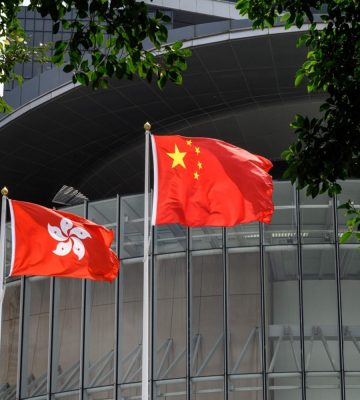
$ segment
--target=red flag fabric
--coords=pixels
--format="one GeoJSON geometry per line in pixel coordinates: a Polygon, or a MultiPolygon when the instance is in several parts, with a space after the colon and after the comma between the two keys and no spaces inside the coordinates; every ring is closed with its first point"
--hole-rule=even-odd
{"type": "Polygon", "coordinates": [[[252,154],[247,151],[220,140],[208,138],[186,137],[176,135],[166,136],[152,135],[152,142],[154,166],[154,193],[152,225],[178,223],[189,227],[204,226],[229,226],[256,221],[270,223],[274,208],[272,198],[273,185],[272,178],[268,172],[272,166],[271,162],[264,157],[252,154]]]}
{"type": "Polygon", "coordinates": [[[23,275],[57,276],[112,281],[117,275],[119,267],[119,262],[115,254],[110,248],[114,235],[112,231],[76,215],[46,208],[42,206],[26,202],[9,200],[11,216],[12,238],[12,258],[10,276],[23,275]]]}

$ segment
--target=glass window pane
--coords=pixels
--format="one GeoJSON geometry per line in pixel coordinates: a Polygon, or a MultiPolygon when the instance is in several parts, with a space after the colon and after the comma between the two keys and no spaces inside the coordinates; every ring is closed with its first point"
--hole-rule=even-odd
{"type": "Polygon", "coordinates": [[[120,271],[120,290],[119,297],[120,324],[119,331],[119,382],[138,382],[141,380],[142,342],[142,327],[143,299],[142,295],[143,291],[143,265],[142,261],[130,260],[123,260],[120,271]]]}
{"type": "Polygon", "coordinates": [[[229,400],[263,400],[263,395],[262,378],[260,374],[244,374],[240,375],[234,375],[229,377],[229,400]]]}
{"type": "Polygon", "coordinates": [[[335,276],[335,254],[334,247],[330,245],[310,245],[302,247],[303,276],[304,319],[305,349],[305,362],[306,370],[313,371],[333,371],[339,369],[338,317],[337,306],[337,292],[335,276]]]}
{"type": "Polygon", "coordinates": [[[20,279],[11,286],[6,288],[3,304],[1,339],[0,360],[1,360],[0,377],[0,399],[11,399],[15,398],[17,379],[18,341],[19,331],[20,290],[20,279]]]}
{"type": "Polygon", "coordinates": [[[87,281],[87,296],[89,296],[87,310],[88,318],[86,318],[85,335],[85,387],[92,387],[108,385],[114,383],[114,354],[115,332],[115,284],[106,282],[97,282],[87,281]]]}
{"type": "Polygon", "coordinates": [[[184,254],[170,256],[157,256],[155,263],[155,291],[154,330],[155,334],[154,347],[154,379],[166,379],[186,376],[186,258],[184,254]]]}
{"type": "Polygon", "coordinates": [[[155,226],[155,254],[172,253],[176,252],[180,252],[186,250],[187,236],[187,229],[181,225],[173,224],[171,225],[163,225],[155,226]]]}
{"type": "Polygon", "coordinates": [[[224,399],[224,378],[221,376],[212,376],[214,377],[193,378],[191,382],[192,390],[192,394],[191,398],[194,400],[220,400],[224,399]]]}
{"type": "Polygon", "coordinates": [[[314,199],[305,195],[305,191],[300,191],[301,233],[301,243],[334,243],[333,200],[325,194],[319,195],[314,199]]]}
{"type": "Polygon", "coordinates": [[[117,199],[116,198],[95,202],[89,203],[88,210],[88,219],[109,229],[114,231],[114,239],[112,243],[112,250],[116,252],[116,232],[117,220],[116,222],[117,214],[117,199]]]}
{"type": "Polygon", "coordinates": [[[358,245],[352,244],[340,245],[341,290],[342,298],[342,316],[344,339],[344,357],[345,369],[349,371],[359,371],[360,367],[360,347],[359,343],[360,333],[360,315],[359,311],[360,293],[360,255],[358,245]]]}
{"type": "MultiPolygon", "coordinates": [[[[342,189],[342,193],[337,196],[337,206],[343,204],[349,200],[351,200],[356,208],[360,208],[360,180],[348,180],[341,183],[342,189]]],[[[339,234],[347,230],[346,221],[350,218],[345,215],[345,209],[337,209],[338,217],[338,226],[339,234]]],[[[346,243],[359,243],[355,237],[351,237],[346,243]]]]}
{"type": "Polygon", "coordinates": [[[318,373],[308,373],[306,376],[307,387],[306,394],[306,400],[341,400],[340,387],[340,374],[335,372],[318,373]]]}
{"type": "Polygon", "coordinates": [[[264,224],[264,244],[289,244],[296,243],[297,239],[296,224],[296,215],[294,193],[294,189],[290,182],[274,182],[273,200],[275,207],[274,213],[272,219],[271,224],[264,224]]]}
{"type": "Polygon", "coordinates": [[[192,277],[192,339],[193,343],[192,350],[192,376],[199,376],[212,375],[223,373],[224,369],[224,349],[223,345],[224,341],[223,322],[223,258],[222,254],[203,255],[203,252],[199,253],[193,252],[191,261],[192,277]]]}
{"type": "Polygon", "coordinates": [[[143,255],[143,246],[144,224],[144,195],[138,195],[134,196],[121,197],[120,216],[120,259],[126,258],[139,257],[143,255]]]}
{"type": "Polygon", "coordinates": [[[284,374],[278,373],[273,373],[268,375],[268,398],[274,400],[289,400],[287,399],[296,400],[302,400],[301,373],[288,373],[284,374]]]}
{"type": "Polygon", "coordinates": [[[190,231],[191,240],[190,245],[192,250],[211,249],[222,248],[222,228],[214,227],[203,227],[199,228],[191,228],[190,231]]]}
{"type": "Polygon", "coordinates": [[[186,379],[171,379],[173,380],[158,381],[154,383],[154,394],[155,398],[160,399],[168,399],[170,398],[176,400],[186,400],[186,379]]]}
{"type": "Polygon", "coordinates": [[[22,375],[22,397],[38,396],[46,393],[48,357],[49,321],[50,278],[35,277],[26,279],[25,294],[24,327],[23,336],[23,355],[22,364],[24,369],[22,375]]]}
{"type": "Polygon", "coordinates": [[[236,374],[246,372],[256,372],[261,371],[261,348],[258,347],[261,342],[261,321],[260,306],[261,302],[260,293],[260,252],[258,247],[249,248],[231,249],[228,255],[228,267],[229,295],[228,302],[229,354],[228,358],[229,362],[229,374],[236,374]]]}
{"type": "Polygon", "coordinates": [[[102,388],[98,387],[100,388],[86,389],[84,399],[87,400],[110,400],[114,399],[114,389],[106,388],[102,388]]]}
{"type": "Polygon", "coordinates": [[[346,396],[346,400],[358,400],[360,397],[360,372],[349,372],[345,374],[345,380],[346,396]]]}
{"type": "Polygon", "coordinates": [[[273,246],[265,248],[265,283],[267,350],[268,348],[267,360],[268,362],[267,369],[269,373],[276,372],[300,371],[301,367],[300,350],[299,305],[297,261],[297,248],[294,246],[273,246]]]}
{"type": "Polygon", "coordinates": [[[255,222],[256,223],[238,225],[234,227],[226,229],[226,245],[229,249],[231,247],[248,246],[254,246],[259,245],[260,241],[259,228],[259,223],[255,222]]]}
{"type": "Polygon", "coordinates": [[[54,307],[53,351],[52,353],[53,357],[52,387],[54,392],[61,392],[78,388],[79,386],[80,360],[80,345],[81,315],[82,281],[79,279],[59,278],[55,280],[54,307]]]}

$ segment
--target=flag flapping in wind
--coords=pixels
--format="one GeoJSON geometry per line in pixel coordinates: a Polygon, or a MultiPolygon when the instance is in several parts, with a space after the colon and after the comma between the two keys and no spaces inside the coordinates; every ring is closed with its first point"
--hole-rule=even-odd
{"type": "Polygon", "coordinates": [[[152,142],[154,166],[154,192],[152,225],[178,223],[189,227],[202,226],[229,226],[256,221],[270,223],[274,208],[272,198],[273,187],[272,178],[268,173],[272,166],[272,162],[261,156],[252,154],[247,151],[220,140],[208,138],[186,137],[175,135],[168,136],[152,135],[152,142]]]}
{"type": "Polygon", "coordinates": [[[12,258],[10,276],[22,275],[59,276],[111,281],[116,278],[119,267],[119,261],[110,247],[114,237],[113,231],[86,219],[72,214],[46,208],[42,206],[22,201],[9,200],[11,217],[12,239],[12,258]]]}

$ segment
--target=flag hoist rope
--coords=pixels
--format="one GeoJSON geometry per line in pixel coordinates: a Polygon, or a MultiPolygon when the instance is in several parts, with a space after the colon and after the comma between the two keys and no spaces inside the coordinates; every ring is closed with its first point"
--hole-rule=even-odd
{"type": "Polygon", "coordinates": [[[149,170],[150,159],[149,158],[150,136],[151,125],[148,122],[144,124],[145,134],[145,160],[144,207],[144,265],[143,288],[143,323],[142,346],[142,400],[148,400],[149,392],[149,250],[150,246],[149,223],[149,183],[150,179],[149,170]]]}
{"type": "Polygon", "coordinates": [[[0,348],[1,350],[2,328],[2,319],[3,303],[5,291],[5,253],[6,239],[5,235],[6,221],[6,206],[8,190],[5,186],[1,191],[2,197],[1,211],[0,232],[0,348]]]}

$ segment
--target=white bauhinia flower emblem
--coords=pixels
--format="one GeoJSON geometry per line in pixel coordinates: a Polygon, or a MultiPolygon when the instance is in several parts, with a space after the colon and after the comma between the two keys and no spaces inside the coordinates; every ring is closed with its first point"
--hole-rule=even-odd
{"type": "Polygon", "coordinates": [[[48,225],[48,231],[51,237],[59,242],[56,249],[52,252],[59,256],[64,256],[68,254],[72,251],[77,255],[79,260],[83,258],[85,254],[85,248],[82,242],[83,239],[91,238],[91,236],[85,229],[77,227],[73,227],[72,221],[66,218],[63,218],[60,223],[60,228],[55,226],[48,225]]]}

